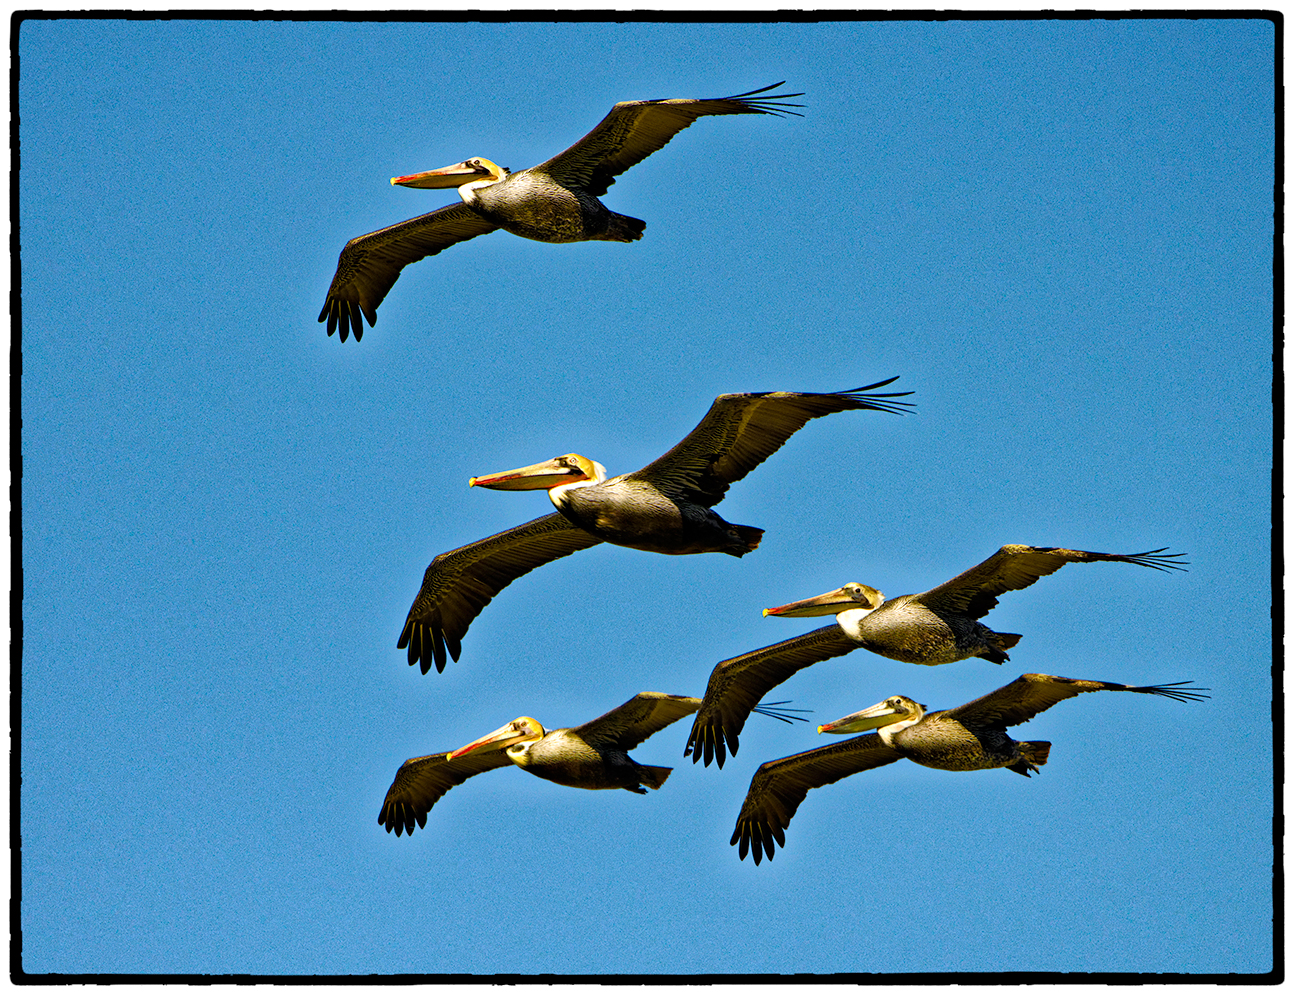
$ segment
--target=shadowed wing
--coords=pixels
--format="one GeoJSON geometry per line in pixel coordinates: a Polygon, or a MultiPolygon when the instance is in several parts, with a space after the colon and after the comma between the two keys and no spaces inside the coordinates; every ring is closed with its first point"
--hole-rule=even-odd
{"type": "Polygon", "coordinates": [[[1031,673],[1023,675],[1012,682],[975,700],[944,712],[947,716],[957,719],[969,728],[1002,730],[1025,722],[1063,700],[1088,692],[1101,691],[1123,691],[1164,696],[1181,701],[1201,700],[1210,697],[1201,693],[1209,688],[1184,688],[1190,681],[1151,686],[1136,686],[1031,673]]]}
{"type": "Polygon", "coordinates": [[[378,817],[378,823],[384,825],[388,833],[394,830],[397,836],[405,832],[412,833],[416,825],[425,829],[427,814],[437,801],[451,788],[478,774],[512,764],[505,751],[483,750],[467,754],[453,761],[447,760],[447,752],[407,760],[399,769],[387,793],[378,817]]]}
{"type": "Polygon", "coordinates": [[[916,600],[933,609],[965,614],[973,618],[980,618],[997,605],[996,596],[1005,592],[1027,588],[1041,577],[1055,572],[1069,562],[1126,562],[1161,570],[1183,570],[1186,564],[1175,559],[1184,555],[1180,553],[1164,554],[1165,548],[1135,554],[1109,554],[1059,548],[1006,545],[987,560],[952,579],[918,596],[916,600]]]}
{"type": "Polygon", "coordinates": [[[429,671],[433,658],[438,672],[443,672],[446,662],[446,649],[456,662],[461,652],[461,641],[473,620],[501,590],[517,578],[546,563],[601,543],[599,539],[575,526],[557,512],[437,556],[427,568],[421,588],[412,605],[396,648],[408,648],[409,665],[420,662],[423,674],[429,671]]]}
{"type": "Polygon", "coordinates": [[[784,392],[729,394],[718,396],[701,422],[671,450],[642,469],[624,476],[628,479],[647,480],[668,496],[709,507],[721,501],[731,483],[738,481],[783,446],[788,439],[812,419],[841,411],[872,410],[903,414],[910,402],[889,400],[912,393],[865,393],[898,380],[894,378],[852,390],[833,393],[802,393],[784,392]]]}
{"type": "Polygon", "coordinates": [[[725,761],[725,748],[735,756],[738,751],[739,735],[748,717],[766,693],[801,669],[821,661],[847,653],[859,647],[835,622],[800,636],[718,663],[712,671],[704,697],[690,733],[684,756],[691,755],[694,763],[703,758],[706,767],[714,757],[721,769],[725,761]]]}
{"type": "Polygon", "coordinates": [[[788,108],[803,106],[783,102],[802,93],[758,96],[783,84],[778,83],[745,94],[713,99],[673,99],[618,102],[595,128],[571,147],[529,171],[547,174],[564,186],[582,188],[594,196],[604,195],[616,177],[666,145],[677,134],[703,116],[742,114],[789,114],[801,116],[788,108]]]}
{"type": "Polygon", "coordinates": [[[752,850],[755,864],[759,864],[763,855],[773,858],[776,844],[785,846],[784,832],[810,789],[833,783],[853,774],[887,765],[900,759],[901,755],[888,746],[874,732],[839,743],[765,763],[756,770],[739,814],[730,845],[739,845],[739,859],[745,859],[748,849],[752,850]]]}
{"type": "Polygon", "coordinates": [[[695,712],[702,702],[698,698],[651,692],[643,692],[607,713],[572,730],[592,746],[627,751],[679,719],[695,712]]]}
{"type": "Polygon", "coordinates": [[[363,332],[361,310],[371,326],[375,325],[377,308],[397,280],[403,267],[458,243],[497,230],[495,226],[461,202],[350,240],[341,251],[337,269],[318,320],[327,322],[327,335],[340,328],[340,340],[345,342],[351,330],[359,341],[363,332]]]}

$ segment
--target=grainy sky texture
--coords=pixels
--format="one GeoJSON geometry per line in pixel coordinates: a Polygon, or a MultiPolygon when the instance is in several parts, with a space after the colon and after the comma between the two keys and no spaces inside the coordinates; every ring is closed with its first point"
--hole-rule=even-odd
{"type": "Polygon", "coordinates": [[[70,19],[19,23],[22,543],[20,970],[30,973],[655,974],[994,972],[1264,973],[1272,968],[1271,508],[1275,26],[1264,19],[726,24],[420,23],[70,19]],[[647,795],[566,789],[508,767],[451,790],[412,837],[389,836],[375,821],[387,786],[405,758],[457,747],[523,714],[552,727],[581,724],[644,690],[701,695],[714,663],[822,624],[760,617],[760,610],[856,580],[895,595],[933,588],[1008,543],[1188,553],[1189,573],[1077,564],[1003,599],[986,622],[1025,635],[1007,662],[915,667],[861,651],[805,669],[773,693],[814,711],[807,726],[752,719],[724,770],[684,761],[685,720],[633,751],[639,762],[676,767],[666,786],[647,795]],[[813,422],[730,492],[719,512],[768,532],[754,555],[669,557],[599,545],[518,579],[471,626],[459,661],[423,677],[394,644],[432,556],[551,511],[545,494],[469,491],[466,479],[577,450],[619,474],[642,466],[683,438],[721,392],[844,389],[896,375],[918,406],[909,416],[849,412],[813,422]],[[315,321],[345,240],[455,201],[456,192],[396,189],[387,178],[481,155],[518,170],[546,159],[584,135],[618,100],[731,95],[783,79],[805,95],[804,118],[705,118],[615,182],[604,202],[648,224],[641,243],[551,246],[495,232],[406,269],[361,342],[340,342],[315,321]],[[1138,684],[1193,680],[1213,691],[1206,703],[1100,693],[1061,703],[1014,734],[1053,742],[1049,764],[1029,781],[1003,770],[955,774],[903,762],[809,793],[774,860],[756,867],[727,843],[753,770],[763,761],[826,744],[812,727],[899,693],[950,708],[1028,672],[1138,684]]]}

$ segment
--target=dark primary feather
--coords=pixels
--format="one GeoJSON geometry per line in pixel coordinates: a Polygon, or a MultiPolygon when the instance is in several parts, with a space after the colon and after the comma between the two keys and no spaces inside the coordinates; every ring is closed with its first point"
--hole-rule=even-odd
{"type": "Polygon", "coordinates": [[[1008,591],[1024,589],[1070,562],[1126,562],[1164,571],[1185,569],[1186,562],[1176,559],[1186,554],[1178,553],[1161,555],[1167,547],[1136,554],[1109,554],[1059,548],[1018,545],[1004,545],[991,557],[950,580],[918,596],[921,602],[931,608],[980,618],[997,605],[997,596],[1008,591]]]}
{"type": "Polygon", "coordinates": [[[912,403],[890,400],[913,393],[866,393],[894,382],[898,376],[871,385],[834,393],[777,392],[728,394],[718,396],[701,422],[667,453],[640,470],[624,475],[629,479],[649,480],[666,495],[710,507],[722,500],[730,484],[740,480],[779,449],[810,420],[844,410],[874,410],[903,415],[912,403]]]}
{"type": "Polygon", "coordinates": [[[455,244],[496,230],[494,225],[460,202],[352,239],[344,247],[339,257],[338,266],[318,320],[328,322],[327,335],[339,329],[343,343],[352,330],[358,342],[363,334],[362,311],[370,326],[375,325],[377,308],[397,280],[403,267],[437,253],[455,244]]]}
{"type": "Polygon", "coordinates": [[[452,761],[447,760],[447,751],[408,760],[400,767],[387,793],[378,817],[378,823],[384,825],[388,833],[394,830],[397,836],[405,832],[412,834],[415,825],[425,828],[427,814],[437,801],[451,788],[478,774],[512,764],[504,750],[479,750],[452,761]]]}
{"type": "Polygon", "coordinates": [[[947,710],[943,714],[956,719],[968,727],[1004,730],[1008,727],[1026,722],[1059,702],[1083,693],[1103,690],[1153,694],[1181,701],[1202,700],[1210,696],[1201,693],[1209,688],[1186,688],[1190,681],[1148,686],[1136,686],[1031,673],[1025,674],[1008,684],[966,704],[947,710]]]}
{"type": "Polygon", "coordinates": [[[607,713],[571,730],[595,748],[626,751],[635,747],[651,736],[679,719],[696,711],[702,702],[698,698],[672,695],[655,692],[643,692],[607,713]]]}
{"type": "Polygon", "coordinates": [[[749,849],[753,851],[754,861],[758,866],[764,853],[772,860],[776,845],[785,845],[784,832],[810,789],[832,783],[855,773],[880,767],[901,759],[901,754],[888,747],[874,732],[839,743],[764,763],[755,771],[729,845],[739,845],[739,858],[744,859],[749,849]]]}
{"type": "Polygon", "coordinates": [[[784,102],[801,94],[774,94],[752,99],[784,84],[780,82],[760,89],[728,97],[708,99],[683,98],[618,102],[598,125],[572,146],[532,169],[549,175],[566,187],[581,187],[597,198],[606,193],[616,177],[666,145],[677,134],[703,116],[741,114],[801,115],[789,108],[804,106],[784,102]]]}
{"type": "Polygon", "coordinates": [[[600,543],[602,541],[572,524],[557,512],[437,556],[426,569],[421,589],[414,600],[396,648],[408,648],[409,665],[420,662],[422,673],[428,673],[433,659],[439,673],[446,664],[446,648],[456,662],[460,655],[461,641],[473,620],[503,588],[519,577],[546,563],[600,543]]]}
{"type": "Polygon", "coordinates": [[[735,756],[738,751],[740,734],[748,717],[766,693],[801,669],[821,661],[850,652],[860,647],[835,622],[803,635],[720,662],[712,671],[703,700],[689,735],[684,757],[691,755],[694,763],[703,758],[706,767],[714,758],[722,769],[726,758],[725,749],[735,756]]]}

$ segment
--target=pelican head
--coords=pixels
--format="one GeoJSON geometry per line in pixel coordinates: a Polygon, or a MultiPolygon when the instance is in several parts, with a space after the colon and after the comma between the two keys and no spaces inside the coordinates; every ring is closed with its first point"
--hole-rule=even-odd
{"type": "Polygon", "coordinates": [[[508,171],[487,159],[476,157],[439,169],[391,178],[390,184],[416,188],[448,188],[459,187],[469,183],[492,183],[500,181],[508,175],[508,171]]]}
{"type": "Polygon", "coordinates": [[[926,707],[905,696],[893,696],[877,704],[829,723],[818,726],[818,733],[845,734],[862,732],[873,729],[882,729],[886,733],[891,733],[922,720],[926,707]]]}
{"type": "Polygon", "coordinates": [[[601,483],[607,478],[603,465],[574,453],[561,456],[533,465],[496,474],[469,478],[469,486],[478,486],[502,490],[550,489],[559,486],[580,483],[601,483]]]}
{"type": "Polygon", "coordinates": [[[514,749],[524,753],[530,744],[543,738],[546,733],[542,725],[536,720],[526,715],[516,719],[491,733],[476,740],[448,754],[446,759],[451,761],[479,748],[489,747],[493,749],[506,750],[512,759],[514,749]]]}
{"type": "Polygon", "coordinates": [[[861,610],[864,614],[880,607],[884,600],[882,592],[867,585],[851,582],[841,587],[815,597],[764,610],[763,616],[796,617],[807,617],[837,614],[861,610]]]}

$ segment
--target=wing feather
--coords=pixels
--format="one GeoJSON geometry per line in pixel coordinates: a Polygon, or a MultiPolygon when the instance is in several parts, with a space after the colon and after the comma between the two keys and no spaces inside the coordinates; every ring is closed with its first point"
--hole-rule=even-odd
{"type": "Polygon", "coordinates": [[[788,108],[803,106],[784,102],[803,93],[758,96],[783,84],[779,83],[745,94],[713,99],[690,99],[686,98],[618,102],[597,126],[572,146],[530,170],[548,174],[564,186],[583,188],[595,197],[605,194],[616,177],[666,145],[677,134],[703,116],[742,114],[800,115],[788,108]]]}
{"type": "Polygon", "coordinates": [[[1190,681],[1150,686],[1139,686],[1030,673],[986,695],[943,713],[961,722],[969,728],[1004,730],[1008,727],[1023,723],[1060,702],[1083,693],[1098,691],[1123,691],[1159,695],[1181,701],[1199,700],[1210,696],[1201,693],[1209,688],[1184,688],[1190,681]]]}
{"type": "Polygon", "coordinates": [[[359,341],[363,332],[361,311],[371,327],[376,324],[376,309],[393,286],[405,266],[437,253],[455,244],[497,230],[495,226],[461,202],[350,240],[341,251],[337,269],[318,320],[327,322],[327,335],[339,329],[341,341],[345,342],[351,330],[359,341]]]}
{"type": "Polygon", "coordinates": [[[706,691],[690,733],[684,756],[691,755],[694,763],[703,758],[706,767],[714,757],[721,769],[725,761],[725,749],[735,756],[738,751],[740,734],[748,717],[767,692],[800,670],[815,663],[850,652],[859,646],[834,623],[800,636],[721,662],[713,669],[706,691]]]}
{"type": "Polygon", "coordinates": [[[601,748],[609,748],[626,751],[635,747],[679,719],[694,713],[701,704],[701,699],[654,692],[644,692],[605,714],[574,729],[588,744],[601,748]]]}
{"type": "Polygon", "coordinates": [[[737,482],[784,445],[787,440],[814,418],[849,410],[873,410],[901,414],[912,405],[907,402],[889,400],[912,393],[867,393],[899,379],[895,377],[854,390],[831,393],[805,393],[783,392],[730,394],[718,396],[701,422],[679,443],[651,464],[625,477],[647,480],[667,495],[709,507],[721,501],[731,483],[737,482]]]}
{"type": "Polygon", "coordinates": [[[1005,545],[987,560],[915,598],[930,608],[967,615],[972,618],[980,618],[997,605],[997,595],[1029,587],[1041,577],[1055,572],[1067,563],[1104,561],[1133,563],[1159,570],[1184,570],[1186,563],[1177,559],[1185,554],[1164,552],[1165,548],[1134,554],[1109,554],[1051,547],[1005,545]]]}
{"type": "Polygon", "coordinates": [[[427,814],[437,801],[451,788],[478,774],[512,764],[505,751],[475,751],[450,762],[445,752],[409,759],[400,767],[387,793],[378,817],[378,823],[384,825],[388,833],[394,830],[397,836],[405,832],[412,834],[416,825],[425,829],[427,814]]]}
{"type": "Polygon", "coordinates": [[[849,740],[762,764],[755,773],[739,814],[730,845],[739,845],[739,858],[745,860],[748,850],[752,851],[756,866],[765,854],[771,861],[775,852],[774,842],[785,847],[785,830],[810,789],[830,784],[856,773],[884,766],[900,759],[901,755],[887,745],[873,732],[849,740]]]}
{"type": "Polygon", "coordinates": [[[602,541],[577,527],[557,512],[437,556],[426,569],[421,588],[412,605],[396,648],[408,648],[409,665],[420,662],[423,674],[429,671],[433,658],[438,672],[442,672],[446,663],[446,648],[456,662],[459,658],[462,640],[473,620],[505,586],[525,574],[549,562],[598,544],[602,541]]]}

